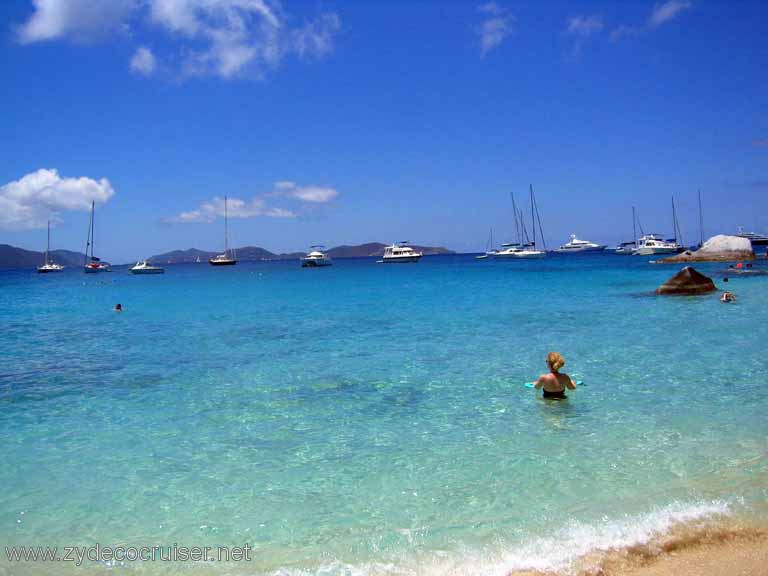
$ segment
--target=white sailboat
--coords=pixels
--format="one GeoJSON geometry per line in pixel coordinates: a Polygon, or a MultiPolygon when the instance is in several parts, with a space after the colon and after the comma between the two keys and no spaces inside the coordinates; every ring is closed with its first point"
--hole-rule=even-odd
{"type": "Polygon", "coordinates": [[[41,266],[37,267],[38,273],[44,273],[59,272],[64,270],[65,266],[53,262],[49,260],[50,242],[50,221],[48,221],[47,245],[46,250],[44,256],[44,262],[41,266]]]}
{"type": "Polygon", "coordinates": [[[84,266],[84,273],[92,273],[107,272],[111,271],[109,264],[101,261],[100,258],[94,257],[95,219],[94,221],[95,209],[95,201],[92,200],[91,218],[90,219],[84,266]]]}
{"type": "MultiPolygon", "coordinates": [[[[533,189],[532,185],[530,185],[530,196],[532,227],[532,239],[528,238],[527,233],[521,211],[519,215],[519,227],[516,221],[516,226],[519,232],[519,241],[516,243],[504,244],[504,249],[498,252],[494,257],[499,258],[535,259],[546,257],[546,246],[544,242],[543,232],[533,189]],[[539,232],[544,250],[537,249],[536,244],[537,235],[535,231],[538,223],[539,232]],[[525,242],[522,241],[524,236],[525,242]]],[[[513,195],[512,194],[513,209],[517,215],[517,210],[513,195]]]]}
{"type": "Polygon", "coordinates": [[[673,227],[675,236],[665,240],[661,234],[645,234],[639,239],[637,248],[634,250],[633,255],[643,256],[663,254],[671,254],[681,252],[683,249],[681,243],[682,239],[682,235],[676,215],[676,208],[673,196],[672,199],[672,205],[673,227]]]}
{"type": "Polygon", "coordinates": [[[225,248],[224,253],[215,256],[209,259],[209,264],[215,266],[225,266],[234,265],[238,262],[233,256],[231,257],[229,252],[228,227],[228,225],[227,196],[224,197],[225,215],[224,221],[225,225],[224,244],[225,248]]]}
{"type": "Polygon", "coordinates": [[[493,227],[490,230],[489,238],[486,245],[486,249],[484,253],[479,255],[474,258],[478,259],[486,259],[494,256],[499,252],[494,249],[494,242],[493,227]]]}
{"type": "Polygon", "coordinates": [[[614,253],[618,255],[632,255],[637,248],[637,237],[636,230],[638,219],[636,213],[635,207],[633,205],[632,209],[633,227],[633,240],[628,242],[620,242],[614,250],[614,253]]]}

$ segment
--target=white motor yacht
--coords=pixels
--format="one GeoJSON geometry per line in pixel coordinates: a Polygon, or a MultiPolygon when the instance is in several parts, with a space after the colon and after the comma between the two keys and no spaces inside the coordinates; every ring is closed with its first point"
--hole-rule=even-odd
{"type": "Polygon", "coordinates": [[[414,251],[411,247],[407,245],[407,240],[393,245],[385,247],[384,255],[380,262],[387,263],[413,263],[418,262],[423,253],[414,251]]]}
{"type": "Polygon", "coordinates": [[[752,245],[755,246],[762,245],[760,246],[768,245],[768,236],[763,235],[752,232],[744,232],[743,228],[739,225],[736,236],[744,238],[749,239],[752,245]]]}
{"type": "Polygon", "coordinates": [[[325,253],[321,249],[324,247],[321,245],[311,246],[311,251],[306,256],[301,259],[301,267],[323,267],[332,265],[332,259],[325,253]]]}
{"type": "Polygon", "coordinates": [[[631,241],[627,242],[622,242],[615,247],[614,253],[618,255],[633,255],[637,245],[636,241],[631,241]]]}
{"type": "Polygon", "coordinates": [[[65,267],[63,265],[53,262],[49,260],[50,242],[50,221],[48,221],[48,234],[47,247],[44,256],[44,262],[41,266],[37,267],[38,273],[45,273],[58,272],[63,271],[65,267]]]}
{"type": "Polygon", "coordinates": [[[583,240],[578,239],[575,234],[571,234],[569,242],[560,246],[555,252],[562,253],[592,252],[596,252],[605,250],[606,246],[583,240]]]}
{"type": "Polygon", "coordinates": [[[149,261],[143,260],[136,263],[129,271],[133,274],[160,274],[164,273],[164,268],[157,266],[151,265],[149,261]]]}
{"type": "Polygon", "coordinates": [[[638,241],[637,248],[633,251],[633,255],[645,256],[647,255],[668,254],[680,252],[681,247],[676,241],[668,240],[664,240],[661,235],[653,234],[644,234],[638,241]]]}

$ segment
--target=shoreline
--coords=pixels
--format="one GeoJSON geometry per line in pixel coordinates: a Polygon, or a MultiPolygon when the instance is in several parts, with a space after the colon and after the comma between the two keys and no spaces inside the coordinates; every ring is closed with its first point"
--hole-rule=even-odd
{"type": "Polygon", "coordinates": [[[557,570],[514,570],[507,572],[505,576],[730,576],[768,576],[768,524],[758,524],[753,521],[743,522],[731,518],[704,523],[680,524],[647,542],[609,550],[595,550],[573,560],[567,567],[557,570]]]}

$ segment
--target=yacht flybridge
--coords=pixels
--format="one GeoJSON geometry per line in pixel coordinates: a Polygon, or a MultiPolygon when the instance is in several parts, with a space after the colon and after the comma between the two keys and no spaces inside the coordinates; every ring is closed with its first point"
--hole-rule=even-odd
{"type": "Polygon", "coordinates": [[[606,246],[583,240],[578,239],[575,234],[571,234],[569,242],[560,246],[555,252],[562,253],[598,252],[605,250],[606,246]]]}
{"type": "Polygon", "coordinates": [[[228,222],[227,199],[226,195],[224,198],[225,216],[224,221],[225,225],[224,244],[224,253],[215,256],[209,259],[209,264],[213,266],[224,266],[235,265],[237,261],[234,256],[230,256],[228,233],[228,222]]]}
{"type": "Polygon", "coordinates": [[[46,250],[44,256],[44,263],[37,268],[38,273],[42,273],[59,272],[64,270],[64,266],[60,264],[53,262],[49,260],[50,242],[50,221],[48,221],[48,237],[46,250]]]}
{"type": "Polygon", "coordinates": [[[164,270],[162,267],[151,265],[148,260],[143,260],[136,263],[129,271],[133,274],[163,274],[164,270]]]}
{"type": "Polygon", "coordinates": [[[332,259],[320,249],[325,247],[321,245],[311,246],[311,251],[306,256],[301,259],[301,267],[323,267],[332,265],[332,259]]]}
{"type": "Polygon", "coordinates": [[[409,246],[407,241],[400,241],[402,242],[385,247],[384,255],[380,262],[387,263],[414,263],[419,261],[423,254],[414,250],[409,246]]]}
{"type": "Polygon", "coordinates": [[[95,223],[94,219],[95,207],[95,201],[92,200],[91,218],[90,219],[84,266],[84,273],[92,273],[107,272],[111,271],[109,264],[101,261],[100,259],[94,256],[94,245],[95,223]]]}

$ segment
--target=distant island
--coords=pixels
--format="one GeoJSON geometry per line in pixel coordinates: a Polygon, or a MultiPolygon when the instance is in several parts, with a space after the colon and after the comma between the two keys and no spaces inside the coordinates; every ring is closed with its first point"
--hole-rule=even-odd
{"type": "MultiPolygon", "coordinates": [[[[26,268],[37,267],[43,263],[43,252],[32,251],[4,244],[0,244],[0,267],[13,268],[26,268]]],[[[49,254],[49,259],[54,262],[68,267],[75,266],[83,266],[86,256],[82,253],[65,250],[52,250],[49,254]]]]}
{"type": "MultiPolygon", "coordinates": [[[[376,242],[357,245],[344,245],[332,248],[325,252],[333,259],[375,257],[383,256],[386,244],[376,242]]],[[[234,249],[238,261],[266,261],[297,260],[305,255],[305,252],[282,253],[277,254],[259,247],[248,246],[234,249]]],[[[189,263],[197,262],[198,258],[202,263],[219,253],[199,250],[192,248],[184,251],[179,250],[156,255],[148,259],[152,262],[158,264],[189,263]]],[[[425,255],[452,254],[456,252],[443,247],[418,246],[412,245],[415,250],[420,251],[425,255]]]]}
{"type": "MultiPolygon", "coordinates": [[[[0,244],[0,268],[31,268],[41,265],[44,253],[27,250],[9,245],[0,244]]],[[[382,257],[386,243],[367,243],[359,245],[344,245],[328,249],[327,253],[332,259],[375,257],[382,257]]],[[[192,263],[199,261],[204,262],[218,253],[191,248],[187,250],[178,250],[152,256],[148,260],[157,264],[192,263]]],[[[238,261],[265,261],[296,260],[304,256],[305,252],[284,253],[276,254],[259,247],[248,246],[235,249],[238,261]]],[[[68,267],[82,266],[86,256],[82,253],[65,250],[51,250],[49,259],[68,267]]],[[[443,247],[418,246],[412,245],[414,249],[426,255],[451,254],[456,252],[443,247]]]]}

